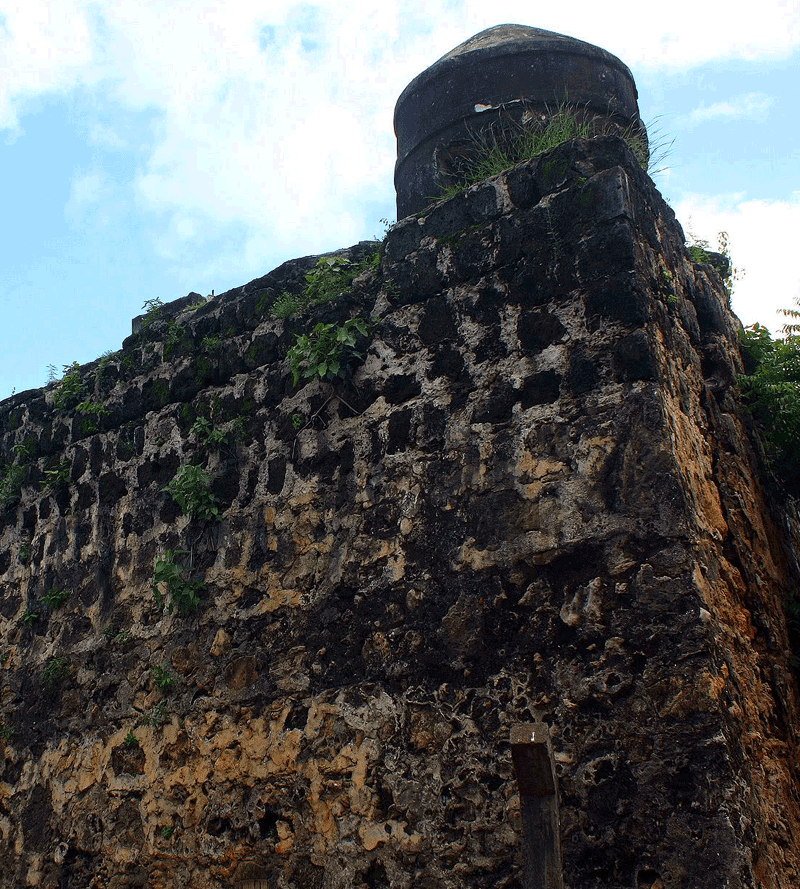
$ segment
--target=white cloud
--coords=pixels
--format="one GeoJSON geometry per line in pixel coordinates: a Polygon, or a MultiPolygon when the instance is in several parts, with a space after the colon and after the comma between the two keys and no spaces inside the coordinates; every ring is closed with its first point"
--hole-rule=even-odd
{"type": "Polygon", "coordinates": [[[69,90],[78,84],[95,82],[98,73],[94,67],[95,49],[92,21],[86,3],[81,0],[59,0],[53,3],[41,0],[25,3],[14,0],[0,0],[0,15],[4,19],[0,34],[0,130],[8,130],[12,138],[19,133],[19,115],[29,101],[43,95],[69,90]]]}
{"type": "Polygon", "coordinates": [[[675,205],[675,211],[686,232],[690,230],[694,236],[708,240],[714,250],[718,231],[726,231],[729,235],[732,258],[735,266],[744,270],[744,277],[735,287],[732,302],[733,308],[745,325],[760,322],[778,333],[786,320],[779,310],[795,307],[796,300],[800,299],[800,279],[791,258],[797,251],[797,234],[800,230],[800,191],[787,200],[746,200],[743,195],[721,195],[717,196],[689,195],[675,205]]]}
{"type": "Polygon", "coordinates": [[[773,98],[762,93],[748,93],[733,98],[727,101],[712,104],[708,106],[702,105],[692,110],[688,115],[678,118],[679,125],[683,126],[701,123],[711,120],[720,119],[749,118],[764,118],[774,101],[773,98]]]}
{"type": "MultiPolygon", "coordinates": [[[[6,30],[0,31],[0,127],[15,132],[30,99],[88,85],[101,100],[104,118],[87,125],[88,141],[109,149],[137,145],[128,129],[110,118],[110,107],[122,115],[147,111],[155,122],[142,142],[146,149],[134,175],[136,198],[161,253],[186,269],[208,260],[205,246],[227,229],[245,232],[227,257],[217,257],[214,267],[237,267],[241,276],[263,272],[264,254],[313,252],[348,243],[376,221],[367,218],[372,205],[391,206],[395,145],[392,126],[393,104],[410,79],[464,39],[502,21],[534,24],[604,46],[635,69],[682,69],[714,59],[783,57],[800,44],[800,8],[794,3],[764,2],[758,13],[717,0],[703,3],[676,0],[669,13],[643,23],[641,2],[620,0],[611,16],[606,6],[583,0],[569,5],[538,7],[533,22],[530,0],[506,0],[492,5],[474,0],[454,0],[435,9],[421,0],[322,0],[316,3],[238,0],[61,0],[0,0],[6,30]]],[[[85,200],[76,191],[70,204],[85,200]]]]}
{"type": "Polygon", "coordinates": [[[79,221],[89,209],[98,204],[108,195],[110,190],[107,178],[103,171],[94,170],[79,173],[73,178],[69,198],[65,207],[65,216],[74,222],[79,221]]]}
{"type": "Polygon", "coordinates": [[[113,150],[122,150],[129,147],[128,142],[113,128],[98,122],[91,124],[88,134],[88,141],[90,145],[113,150]]]}

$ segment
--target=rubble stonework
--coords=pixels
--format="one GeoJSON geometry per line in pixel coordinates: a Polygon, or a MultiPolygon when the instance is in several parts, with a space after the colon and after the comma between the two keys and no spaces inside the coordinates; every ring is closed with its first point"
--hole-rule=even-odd
{"type": "Polygon", "coordinates": [[[359,276],[351,293],[284,323],[265,311],[282,289],[298,287],[314,259],[298,260],[241,289],[145,325],[116,355],[80,370],[106,408],[93,432],[75,405],[55,405],[56,387],[24,393],[0,403],[2,458],[9,464],[23,444],[30,456],[20,498],[0,513],[0,623],[3,638],[0,886],[206,889],[264,884],[281,889],[521,887],[520,806],[509,742],[511,726],[541,717],[549,726],[557,773],[565,888],[794,889],[800,884],[797,689],[791,674],[781,598],[798,581],[791,516],[773,519],[759,480],[759,461],[733,384],[740,369],[736,322],[716,270],[691,262],[676,218],[620,138],[567,143],[392,227],[378,268],[359,276]],[[375,321],[364,360],[350,380],[293,384],[286,357],[295,333],[355,316],[375,321]],[[171,611],[153,595],[155,562],[174,550],[208,590],[195,615],[171,611]],[[188,462],[207,467],[222,516],[219,522],[187,518],[164,488],[188,462]],[[189,431],[198,416],[239,434],[214,449],[189,431]],[[70,593],[60,608],[39,601],[53,589],[70,593]],[[63,483],[45,474],[63,465],[63,483]]]}

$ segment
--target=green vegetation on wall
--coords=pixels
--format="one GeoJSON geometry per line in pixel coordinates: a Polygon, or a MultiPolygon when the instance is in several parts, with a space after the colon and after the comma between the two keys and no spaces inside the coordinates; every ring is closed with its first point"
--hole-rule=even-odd
{"type": "Polygon", "coordinates": [[[189,555],[188,551],[182,550],[178,551],[166,550],[162,558],[156,560],[154,581],[152,589],[159,609],[163,607],[165,594],[170,597],[166,607],[171,614],[176,608],[179,614],[186,615],[194,613],[201,603],[205,587],[203,583],[192,579],[190,570],[182,564],[175,561],[175,557],[189,555]]]}
{"type": "MultiPolygon", "coordinates": [[[[790,494],[800,498],[800,310],[787,309],[782,312],[790,321],[783,326],[783,337],[773,338],[766,327],[754,324],[741,332],[743,352],[748,372],[740,377],[740,387],[746,402],[758,424],[764,440],[765,450],[772,472],[790,494]]],[[[800,674],[800,590],[794,590],[783,599],[790,645],[794,653],[793,669],[800,674]]]]}
{"type": "Polygon", "coordinates": [[[742,331],[742,343],[748,372],[740,378],[740,386],[748,406],[761,428],[772,470],[784,483],[792,494],[800,495],[800,310],[786,309],[783,314],[795,320],[784,325],[782,338],[773,338],[767,328],[756,323],[742,331]]]}
{"type": "Polygon", "coordinates": [[[443,186],[440,195],[429,197],[433,202],[451,198],[469,186],[495,175],[523,161],[532,159],[572,139],[586,139],[600,135],[612,134],[619,135],[626,141],[640,165],[647,171],[652,159],[647,145],[638,128],[629,127],[622,131],[616,126],[570,106],[565,101],[551,112],[535,116],[523,122],[512,121],[472,134],[472,144],[457,158],[452,159],[456,181],[443,186]]]}
{"type": "Polygon", "coordinates": [[[201,466],[193,464],[186,464],[181,466],[172,481],[161,490],[169,493],[179,506],[184,514],[206,521],[219,520],[220,514],[215,496],[210,490],[210,476],[201,466]]]}
{"type": "Polygon", "coordinates": [[[273,317],[283,319],[301,314],[310,307],[332,301],[352,288],[353,280],[366,270],[378,268],[380,261],[380,250],[360,262],[353,262],[345,256],[332,256],[320,258],[315,267],[304,276],[306,284],[302,292],[298,294],[284,292],[274,301],[269,311],[273,317]]]}
{"type": "Polygon", "coordinates": [[[353,318],[341,325],[318,323],[309,334],[295,335],[295,343],[288,352],[288,356],[293,376],[293,385],[297,385],[301,377],[307,380],[318,378],[322,380],[345,376],[349,361],[363,358],[363,353],[355,349],[358,336],[368,336],[372,325],[360,318],[353,318]]]}
{"type": "Polygon", "coordinates": [[[27,470],[24,466],[16,465],[0,466],[0,508],[4,507],[13,503],[19,498],[27,470]]]}

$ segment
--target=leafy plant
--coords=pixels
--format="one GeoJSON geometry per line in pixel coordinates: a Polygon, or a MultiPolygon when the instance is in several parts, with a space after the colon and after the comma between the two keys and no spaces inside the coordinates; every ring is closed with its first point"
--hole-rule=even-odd
{"type": "Polygon", "coordinates": [[[305,287],[300,294],[283,293],[275,300],[270,309],[270,313],[273,317],[282,319],[301,314],[309,307],[332,301],[351,288],[355,278],[367,269],[377,269],[380,265],[380,249],[360,262],[353,262],[344,256],[321,257],[314,268],[305,274],[305,287]]]}
{"type": "Polygon", "coordinates": [[[69,598],[70,592],[65,590],[52,590],[47,593],[38,599],[53,610],[58,609],[69,598]]]}
{"type": "Polygon", "coordinates": [[[230,421],[229,428],[227,434],[231,443],[235,444],[236,442],[243,441],[248,438],[245,428],[245,416],[239,415],[230,421]]]}
{"type": "Polygon", "coordinates": [[[298,412],[292,413],[291,419],[292,425],[295,430],[299,430],[302,426],[304,422],[304,415],[298,412]]]}
{"type": "Polygon", "coordinates": [[[164,592],[170,597],[168,608],[169,614],[176,608],[179,614],[189,614],[194,613],[202,602],[202,594],[205,588],[203,582],[192,580],[188,569],[181,564],[175,561],[175,556],[188,555],[188,551],[176,551],[166,550],[162,559],[156,560],[153,591],[158,607],[162,609],[164,602],[164,592]]]}
{"type": "Polygon", "coordinates": [[[169,493],[180,507],[184,514],[206,521],[220,520],[220,513],[215,495],[210,491],[210,478],[208,474],[201,466],[193,464],[186,464],[181,466],[172,481],[161,490],[169,493]]]}
{"type": "Polygon", "coordinates": [[[140,743],[138,738],[131,729],[126,736],[123,742],[126,748],[131,749],[135,749],[139,747],[140,743]]]}
{"type": "Polygon", "coordinates": [[[95,384],[99,386],[104,374],[106,368],[109,364],[112,358],[117,354],[115,350],[108,350],[101,355],[99,361],[95,374],[95,384]]]}
{"type": "Polygon", "coordinates": [[[344,377],[348,363],[354,359],[361,359],[364,355],[355,348],[358,336],[368,336],[372,325],[360,318],[353,318],[342,325],[318,323],[309,334],[295,335],[295,342],[288,353],[288,357],[293,376],[293,384],[297,385],[300,378],[307,379],[318,378],[322,380],[344,377]]]}
{"type": "Polygon", "coordinates": [[[18,557],[19,561],[25,564],[29,561],[30,557],[30,547],[28,543],[20,545],[18,552],[18,557]]]}
{"type": "Polygon", "coordinates": [[[19,465],[10,465],[0,470],[0,506],[4,507],[18,500],[27,472],[26,467],[19,465]]]}
{"type": "Polygon", "coordinates": [[[174,830],[174,825],[169,825],[161,828],[160,834],[163,839],[168,840],[172,837],[174,830]]]}
{"type": "Polygon", "coordinates": [[[36,451],[36,447],[34,443],[30,441],[15,444],[12,448],[13,454],[15,454],[20,463],[22,463],[33,459],[36,451]]]}
{"type": "Polygon", "coordinates": [[[162,693],[166,693],[171,689],[175,682],[174,678],[165,665],[151,669],[150,671],[156,685],[162,693]]]}
{"type": "MultiPolygon", "coordinates": [[[[792,492],[800,492],[800,324],[796,320],[783,325],[784,338],[773,339],[768,329],[758,324],[746,328],[742,334],[743,350],[753,371],[740,377],[739,384],[751,411],[760,424],[773,471],[786,483],[792,492]]],[[[800,310],[788,309],[782,311],[787,318],[800,319],[800,310]]]]}
{"type": "Polygon", "coordinates": [[[161,317],[162,311],[164,304],[160,298],[156,298],[145,301],[142,307],[145,311],[145,315],[141,323],[141,330],[145,330],[156,320],[161,317]]]}
{"type": "Polygon", "coordinates": [[[77,405],[76,410],[82,415],[81,422],[81,429],[85,432],[93,432],[98,430],[99,426],[98,420],[111,412],[102,403],[87,399],[77,405]]]}
{"type": "Polygon", "coordinates": [[[700,264],[707,263],[710,261],[710,256],[708,251],[709,245],[709,241],[698,239],[693,239],[693,242],[687,245],[687,249],[693,261],[700,264]]]}
{"type": "Polygon", "coordinates": [[[311,304],[304,298],[303,294],[292,294],[288,292],[284,292],[278,297],[274,301],[270,309],[270,315],[275,318],[284,319],[301,314],[311,304]]]}
{"type": "Polygon", "coordinates": [[[194,422],[189,431],[197,440],[201,446],[213,450],[218,450],[224,446],[233,447],[237,442],[245,437],[245,420],[244,416],[238,416],[221,427],[216,426],[206,417],[200,416],[194,422]]]}
{"type": "Polygon", "coordinates": [[[164,358],[168,358],[181,342],[184,332],[182,326],[175,321],[170,321],[167,326],[166,336],[165,336],[163,352],[164,358]]]}
{"type": "Polygon", "coordinates": [[[28,627],[32,627],[33,624],[39,617],[38,613],[30,610],[31,609],[27,607],[21,618],[21,622],[28,627]]]}
{"type": "Polygon", "coordinates": [[[55,468],[43,470],[44,477],[40,482],[40,487],[43,489],[55,490],[61,486],[67,484],[70,479],[70,471],[71,467],[69,461],[61,461],[55,468]]]}
{"type": "Polygon", "coordinates": [[[66,676],[68,668],[68,662],[66,658],[57,656],[50,658],[42,672],[42,684],[46,687],[52,687],[60,681],[66,676]]]}
{"type": "Polygon", "coordinates": [[[64,374],[53,395],[53,403],[60,410],[66,409],[72,402],[79,401],[88,395],[86,385],[81,376],[78,361],[63,367],[64,374]]]}
{"type": "Polygon", "coordinates": [[[202,445],[213,448],[217,448],[224,444],[227,438],[227,433],[219,428],[214,427],[211,421],[204,417],[198,417],[193,424],[190,430],[190,434],[194,435],[202,445]]]}
{"type": "Polygon", "coordinates": [[[10,743],[16,733],[16,729],[12,726],[4,724],[0,725],[0,738],[7,743],[10,743]]]}

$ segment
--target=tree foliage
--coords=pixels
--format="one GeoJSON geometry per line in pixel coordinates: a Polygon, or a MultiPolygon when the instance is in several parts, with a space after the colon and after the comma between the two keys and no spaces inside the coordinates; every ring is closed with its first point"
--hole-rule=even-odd
{"type": "Polygon", "coordinates": [[[789,320],[783,327],[783,337],[773,338],[768,329],[756,323],[742,332],[743,348],[748,372],[740,378],[740,386],[751,410],[761,427],[772,468],[776,475],[782,479],[791,493],[800,495],[800,310],[787,309],[782,312],[789,320]]]}

